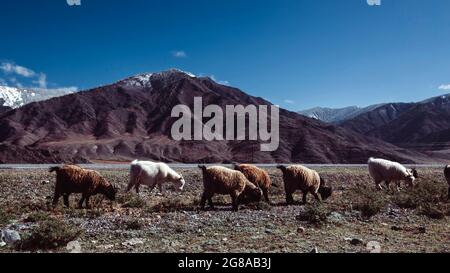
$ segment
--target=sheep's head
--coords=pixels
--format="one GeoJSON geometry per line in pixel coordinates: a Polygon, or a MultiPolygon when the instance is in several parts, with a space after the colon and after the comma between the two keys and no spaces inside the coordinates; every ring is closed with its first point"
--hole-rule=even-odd
{"type": "Polygon", "coordinates": [[[415,181],[417,177],[418,179],[418,173],[416,169],[410,169],[408,170],[407,171],[407,176],[406,174],[405,180],[407,183],[409,187],[413,187],[415,181]]]}
{"type": "Polygon", "coordinates": [[[288,168],[284,165],[279,165],[278,164],[277,169],[280,169],[284,174],[285,172],[287,169],[288,168]]]}
{"type": "Polygon", "coordinates": [[[185,185],[185,181],[182,175],[180,175],[180,176],[176,181],[176,183],[175,183],[178,188],[178,190],[183,191],[185,185]]]}
{"type": "Polygon", "coordinates": [[[114,201],[115,201],[117,190],[117,188],[113,185],[110,184],[106,189],[105,194],[105,195],[109,200],[114,201]]]}
{"type": "Polygon", "coordinates": [[[261,189],[260,188],[255,186],[251,187],[249,187],[247,186],[244,190],[240,197],[241,202],[245,203],[248,202],[258,202],[261,200],[262,194],[263,194],[261,189]]]}
{"type": "Polygon", "coordinates": [[[327,199],[332,195],[333,191],[332,187],[328,187],[322,186],[324,187],[320,187],[318,193],[319,191],[320,197],[321,195],[322,200],[326,200],[327,199]]]}

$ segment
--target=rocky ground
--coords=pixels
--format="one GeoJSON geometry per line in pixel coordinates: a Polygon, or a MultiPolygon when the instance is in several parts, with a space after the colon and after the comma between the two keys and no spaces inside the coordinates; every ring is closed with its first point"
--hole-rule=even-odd
{"type": "MultiPolygon", "coordinates": [[[[0,243],[0,252],[203,252],[377,252],[450,252],[450,205],[447,201],[447,187],[440,168],[419,168],[419,185],[413,191],[404,189],[399,193],[392,191],[376,191],[364,167],[322,167],[317,169],[336,190],[330,199],[318,206],[310,196],[308,207],[299,204],[286,207],[280,171],[272,168],[268,170],[276,187],[271,190],[272,205],[262,202],[255,204],[242,205],[239,212],[231,212],[230,197],[215,196],[217,211],[199,211],[198,205],[202,189],[202,176],[198,169],[177,169],[185,178],[187,183],[184,193],[174,192],[170,184],[162,197],[156,189],[151,193],[144,191],[139,195],[122,193],[128,181],[128,170],[101,170],[102,174],[121,188],[117,201],[112,203],[98,196],[92,200],[93,210],[79,210],[74,208],[79,197],[72,196],[70,209],[63,208],[62,201],[55,210],[50,205],[55,178],[45,170],[0,170],[0,228],[3,234],[0,243]]],[[[301,196],[297,194],[296,199],[300,200],[301,196]]]]}

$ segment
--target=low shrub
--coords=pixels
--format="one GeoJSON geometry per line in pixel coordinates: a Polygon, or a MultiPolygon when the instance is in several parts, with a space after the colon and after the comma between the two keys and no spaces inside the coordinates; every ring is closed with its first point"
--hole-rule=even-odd
{"type": "Polygon", "coordinates": [[[317,203],[310,205],[306,205],[304,209],[297,218],[298,220],[302,221],[306,221],[317,226],[321,226],[327,222],[329,212],[328,211],[325,207],[325,206],[319,203],[317,203]]]}
{"type": "Polygon", "coordinates": [[[120,205],[124,208],[143,208],[146,204],[145,200],[139,196],[137,195],[130,194],[127,194],[119,196],[117,201],[123,205],[120,205]]]}
{"type": "Polygon", "coordinates": [[[419,182],[414,188],[405,190],[394,197],[394,203],[402,208],[411,208],[413,209],[420,208],[441,202],[445,202],[446,198],[447,191],[446,184],[428,180],[419,182]]]}
{"type": "Polygon", "coordinates": [[[37,227],[33,228],[30,235],[24,238],[19,248],[23,250],[50,249],[57,248],[65,245],[69,242],[75,240],[81,233],[80,229],[75,228],[60,220],[54,219],[50,219],[40,223],[37,227]]]}
{"type": "Polygon", "coordinates": [[[361,216],[365,218],[370,218],[374,216],[380,212],[387,204],[387,199],[384,193],[368,186],[368,185],[359,184],[351,189],[350,194],[351,195],[350,200],[353,200],[353,208],[361,212],[361,216]]]}

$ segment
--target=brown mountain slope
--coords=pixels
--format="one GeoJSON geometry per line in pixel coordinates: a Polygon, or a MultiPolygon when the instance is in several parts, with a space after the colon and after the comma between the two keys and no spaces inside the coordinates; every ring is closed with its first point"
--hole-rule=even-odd
{"type": "Polygon", "coordinates": [[[417,103],[399,104],[390,104],[386,107],[380,108],[374,110],[347,121],[342,124],[343,127],[357,131],[371,137],[375,137],[402,147],[412,148],[417,150],[426,151],[435,151],[439,150],[450,149],[450,95],[445,95],[417,103]]]}
{"type": "Polygon", "coordinates": [[[355,132],[307,118],[295,113],[280,109],[280,148],[274,152],[260,152],[258,141],[176,141],[171,138],[170,133],[172,125],[177,119],[171,117],[172,107],[182,103],[193,109],[193,96],[203,97],[203,104],[217,104],[221,106],[242,104],[271,105],[262,99],[250,96],[235,88],[220,85],[208,78],[197,78],[175,70],[160,73],[141,75],[124,80],[112,85],[31,104],[6,113],[0,117],[0,162],[16,163],[21,162],[39,163],[48,162],[85,162],[91,160],[112,160],[127,161],[135,158],[187,163],[204,162],[226,162],[231,161],[264,163],[285,162],[324,163],[365,163],[370,156],[380,156],[403,162],[424,162],[432,160],[418,152],[410,152],[379,140],[363,136],[355,132]]]}

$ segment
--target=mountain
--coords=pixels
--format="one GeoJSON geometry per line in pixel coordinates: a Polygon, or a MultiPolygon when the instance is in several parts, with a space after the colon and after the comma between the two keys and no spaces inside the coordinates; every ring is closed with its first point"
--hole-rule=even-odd
{"type": "Polygon", "coordinates": [[[17,108],[32,102],[45,100],[49,99],[53,97],[60,96],[72,93],[74,93],[70,91],[57,89],[53,90],[34,90],[14,88],[15,87],[0,86],[0,108],[2,107],[17,108]]]}
{"type": "Polygon", "coordinates": [[[138,75],[120,81],[113,84],[44,101],[35,102],[7,112],[0,116],[0,162],[17,163],[89,162],[98,160],[119,161],[128,161],[136,158],[172,162],[195,163],[199,162],[214,163],[235,161],[264,163],[287,162],[314,163],[365,163],[370,156],[378,156],[407,163],[418,162],[428,162],[432,159],[418,152],[412,152],[374,138],[364,136],[353,131],[311,119],[290,111],[280,109],[280,142],[279,149],[273,152],[260,152],[259,141],[174,141],[171,136],[171,126],[179,118],[172,118],[171,113],[174,106],[181,104],[193,109],[194,97],[203,97],[203,105],[215,104],[224,109],[226,105],[271,105],[271,103],[259,98],[251,96],[236,88],[221,85],[206,77],[199,77],[177,70],[169,70],[164,72],[138,75]]]}
{"type": "Polygon", "coordinates": [[[441,152],[445,149],[450,155],[450,94],[440,96],[431,98],[417,103],[393,103],[385,105],[346,121],[341,124],[342,127],[353,130],[368,136],[375,137],[399,146],[420,151],[437,151],[441,152]]]}
{"type": "Polygon", "coordinates": [[[298,113],[305,116],[326,122],[328,123],[339,124],[339,123],[357,116],[372,110],[378,107],[382,106],[382,104],[378,104],[362,108],[357,106],[353,106],[342,108],[333,108],[317,107],[305,110],[299,111],[298,113]]]}

